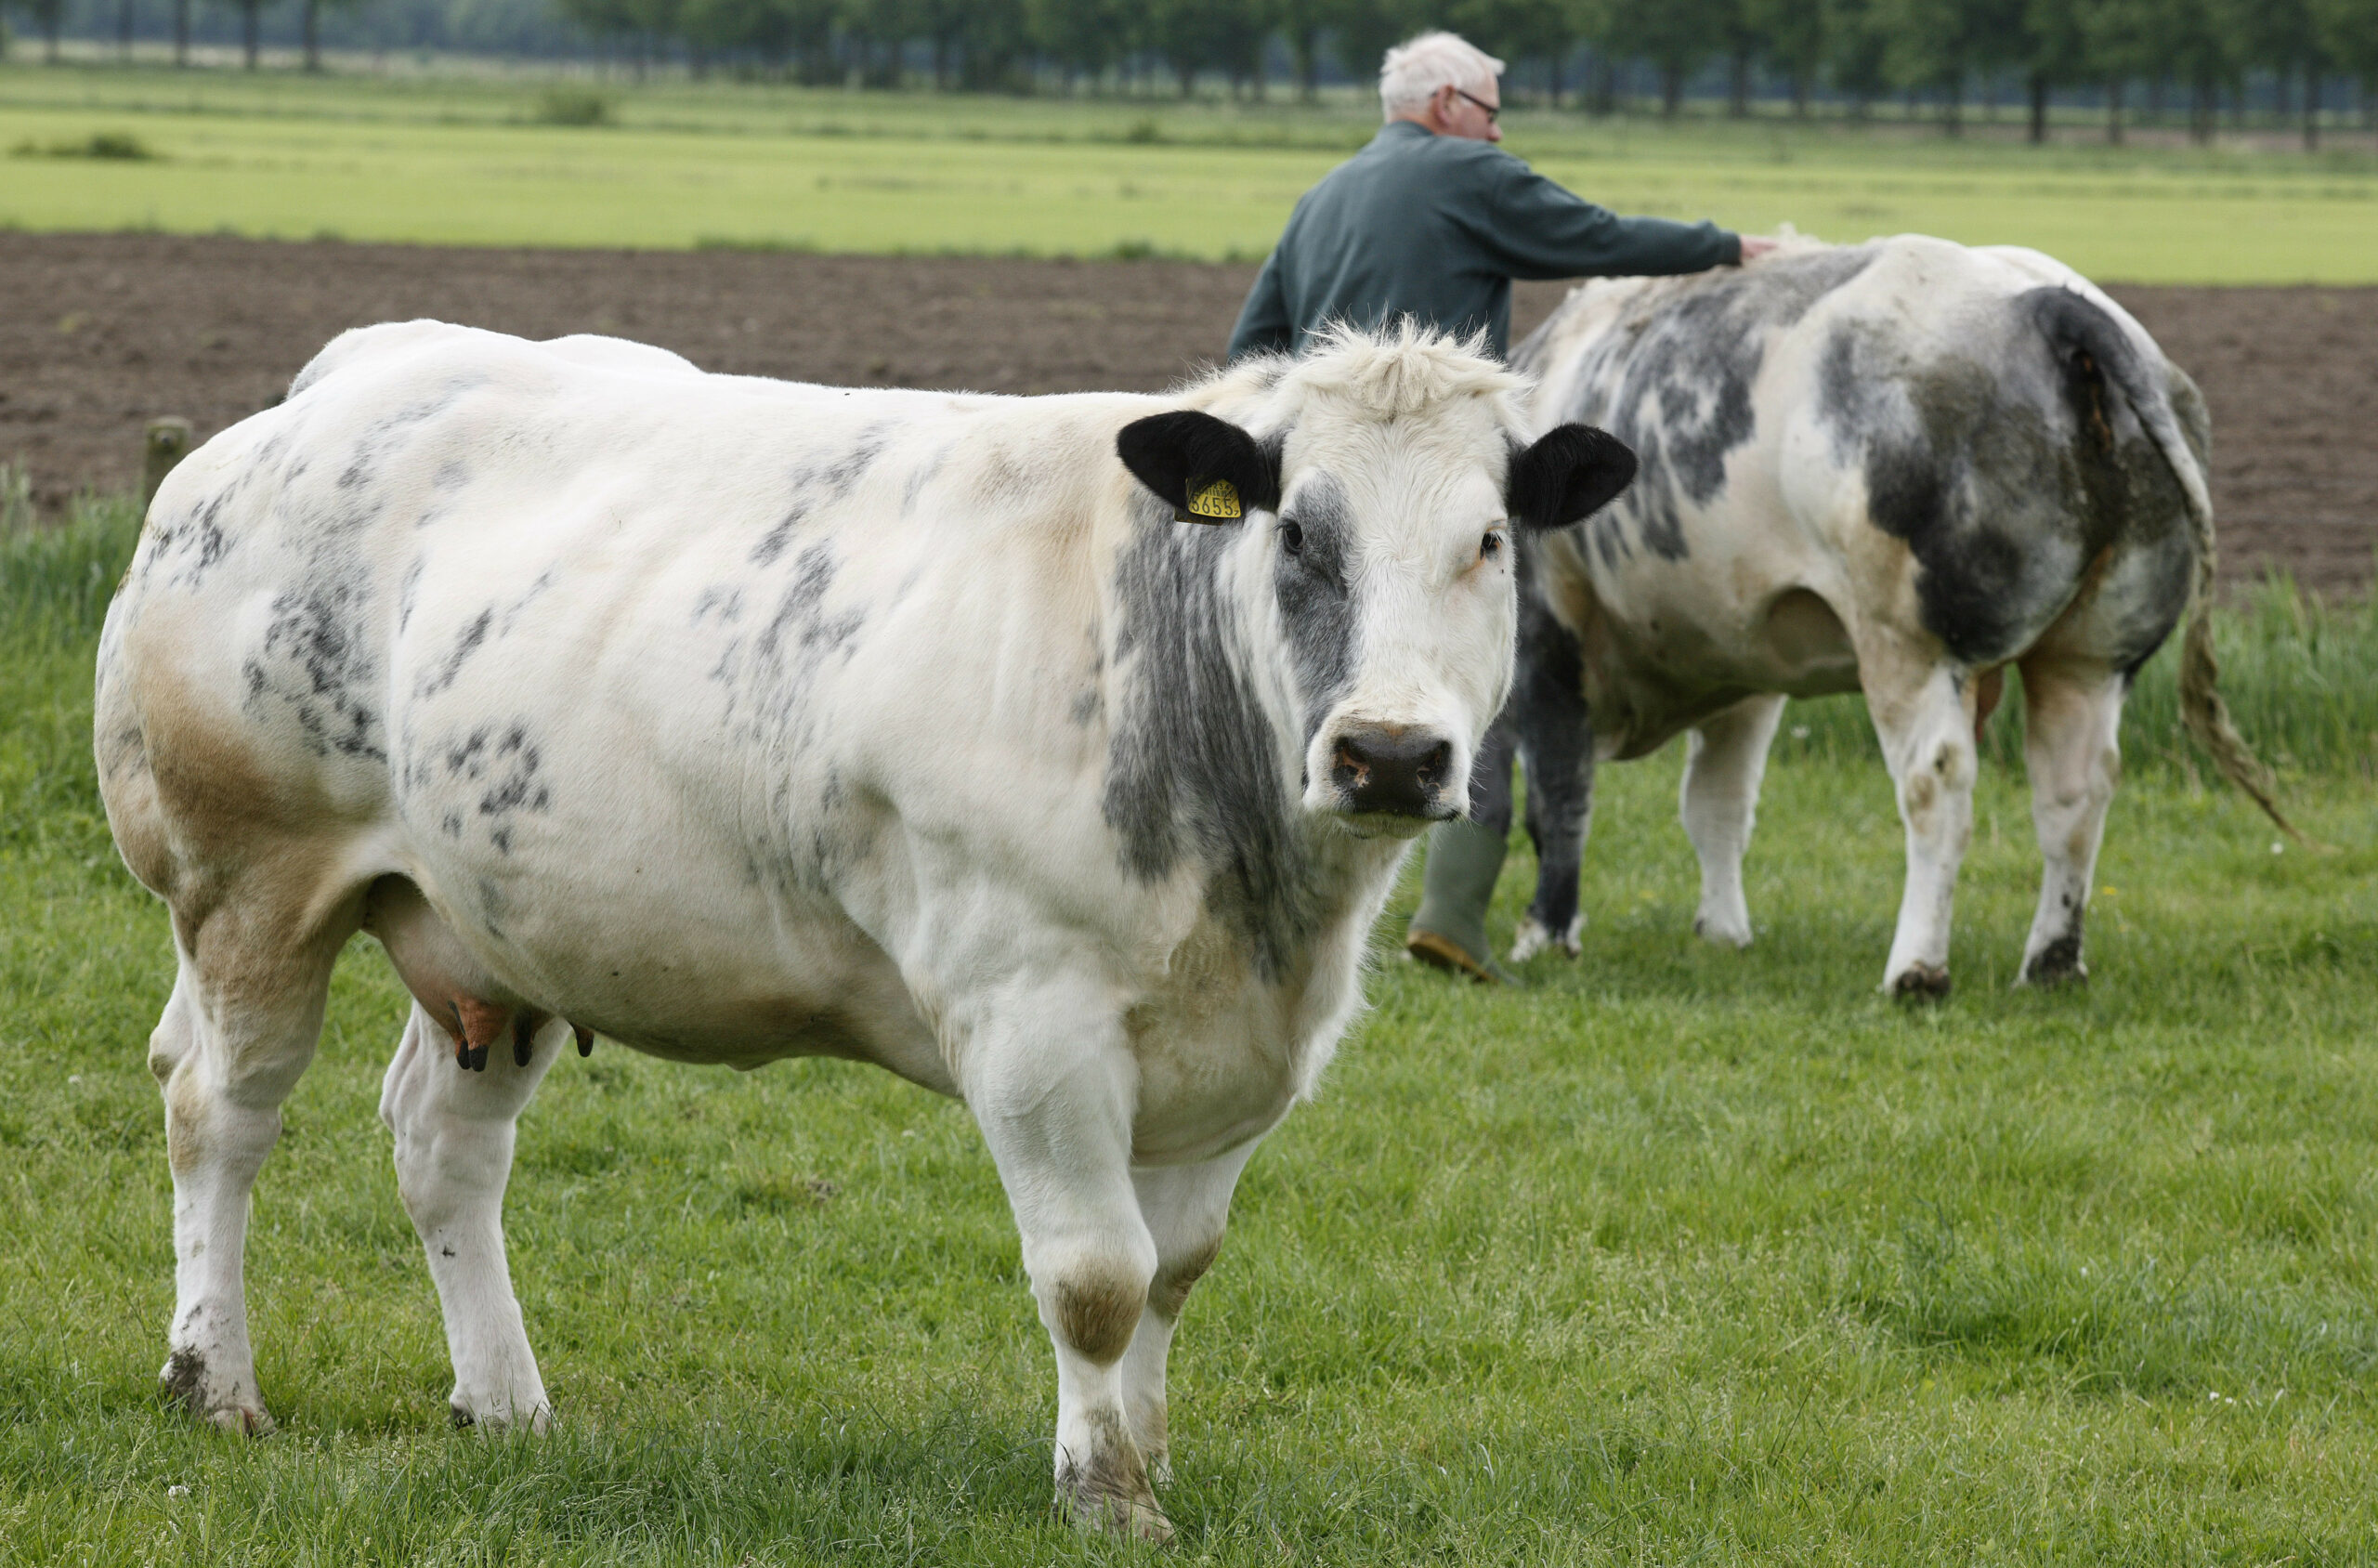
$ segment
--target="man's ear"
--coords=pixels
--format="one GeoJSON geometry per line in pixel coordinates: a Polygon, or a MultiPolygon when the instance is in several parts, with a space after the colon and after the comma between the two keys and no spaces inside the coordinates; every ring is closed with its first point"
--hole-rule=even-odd
{"type": "Polygon", "coordinates": [[[1267,451],[1243,428],[1198,411],[1175,411],[1138,420],[1120,429],[1116,447],[1123,464],[1150,490],[1172,508],[1180,520],[1214,524],[1233,523],[1253,510],[1276,511],[1281,498],[1277,454],[1267,451]]]}
{"type": "Polygon", "coordinates": [[[1617,497],[1631,482],[1637,471],[1637,457],[1627,445],[1604,430],[1577,423],[1559,425],[1530,445],[1514,451],[1506,486],[1506,511],[1522,528],[1535,531],[1555,529],[1577,522],[1617,497]]]}

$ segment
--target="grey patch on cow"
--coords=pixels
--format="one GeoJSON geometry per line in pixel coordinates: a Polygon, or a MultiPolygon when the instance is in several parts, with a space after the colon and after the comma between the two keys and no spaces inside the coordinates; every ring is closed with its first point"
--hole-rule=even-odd
{"type": "Polygon", "coordinates": [[[1077,695],[1069,708],[1069,718],[1077,726],[1087,727],[1096,721],[1104,708],[1104,700],[1096,687],[1085,689],[1077,695]]]}
{"type": "Polygon", "coordinates": [[[415,698],[428,698],[452,687],[464,665],[485,642],[495,619],[494,607],[489,607],[463,627],[451,652],[438,667],[415,684],[415,698]]]}
{"type": "Polygon", "coordinates": [[[1281,543],[1274,556],[1274,589],[1303,707],[1303,738],[1308,744],[1352,683],[1358,625],[1349,576],[1352,528],[1346,493],[1331,474],[1315,472],[1283,506],[1276,533],[1281,543]],[[1292,553],[1285,546],[1291,527],[1300,535],[1300,548],[1292,553]]]}
{"type": "Polygon", "coordinates": [[[207,571],[229,555],[236,542],[222,526],[222,516],[237,490],[236,482],[201,497],[176,517],[151,517],[141,543],[139,571],[141,578],[170,562],[175,568],[166,577],[167,585],[197,589],[207,571]]]}
{"type": "Polygon", "coordinates": [[[740,621],[743,610],[743,595],[740,587],[730,584],[716,584],[704,589],[697,597],[691,616],[691,622],[697,626],[712,620],[723,625],[731,625],[740,621]]]}
{"type": "Polygon", "coordinates": [[[935,451],[923,461],[912,467],[904,484],[900,510],[904,517],[913,514],[924,490],[937,475],[947,454],[947,447],[935,451]]]}
{"type": "Polygon", "coordinates": [[[262,719],[268,704],[278,699],[300,730],[307,749],[319,757],[336,753],[386,761],[379,713],[366,700],[377,677],[377,665],[361,622],[370,604],[364,587],[333,578],[303,591],[280,594],[270,603],[268,622],[256,650],[242,662],[249,716],[262,719]]]}
{"type": "MultiPolygon", "coordinates": [[[[2028,296],[2017,296],[2004,332],[1970,331],[1959,351],[1915,361],[1890,333],[1852,322],[1835,328],[1821,357],[1817,405],[1836,461],[1863,470],[1870,520],[1907,545],[1920,567],[1916,582],[1921,623],[1961,662],[1979,667],[2017,656],[2069,604],[2087,574],[2143,548],[2152,590],[2117,608],[2126,621],[2114,662],[2144,658],[2168,633],[2185,605],[2192,560],[2179,487],[2130,406],[2106,383],[2106,369],[2044,333],[2028,296]]],[[[2130,353],[2109,318],[2107,352],[2130,353]]]]}
{"type": "MultiPolygon", "coordinates": [[[[1686,558],[1682,507],[1709,505],[1724,488],[1727,458],[1757,434],[1752,393],[1771,336],[1799,322],[1819,302],[1865,271],[1876,255],[1872,246],[1826,250],[1770,259],[1754,268],[1714,271],[1657,290],[1639,316],[1606,332],[1587,349],[1576,376],[1579,394],[1560,417],[1605,428],[1635,451],[1640,464],[1635,483],[1623,496],[1582,523],[1605,568],[1614,568],[1639,546],[1669,562],[1686,558]]],[[[1533,336],[1514,361],[1527,370],[1542,348],[1533,336]]]]}
{"type": "Polygon", "coordinates": [[[836,504],[848,495],[889,443],[891,425],[880,423],[859,430],[849,447],[825,457],[804,462],[794,468],[788,481],[792,495],[782,516],[754,546],[750,556],[751,565],[769,567],[786,552],[802,523],[817,508],[836,504]]]}
{"type": "Polygon", "coordinates": [[[399,590],[397,629],[399,634],[405,631],[417,606],[419,592],[425,567],[425,559],[417,556],[408,568],[400,581],[399,590]]]}
{"type": "Polygon", "coordinates": [[[434,391],[397,408],[373,422],[358,437],[334,484],[340,491],[367,488],[376,480],[381,468],[412,436],[420,426],[444,414],[474,392],[489,385],[490,376],[475,372],[455,375],[434,391]]]}
{"type": "Polygon", "coordinates": [[[1243,535],[1238,529],[1177,526],[1168,506],[1144,494],[1134,500],[1130,539],[1118,555],[1115,580],[1117,670],[1102,807],[1126,872],[1143,882],[1159,882],[1190,857],[1209,874],[1207,904],[1248,944],[1257,971],[1267,982],[1281,979],[1326,918],[1327,889],[1277,765],[1279,738],[1245,663],[1237,608],[1224,583],[1227,556],[1243,535]]]}

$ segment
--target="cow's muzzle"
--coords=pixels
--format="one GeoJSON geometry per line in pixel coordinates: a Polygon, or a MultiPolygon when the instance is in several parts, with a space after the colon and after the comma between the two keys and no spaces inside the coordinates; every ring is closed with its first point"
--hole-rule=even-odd
{"type": "Polygon", "coordinates": [[[1405,818],[1416,824],[1446,819],[1457,814],[1457,788],[1463,782],[1455,771],[1455,745],[1441,733],[1425,727],[1380,725],[1347,728],[1337,736],[1328,752],[1329,778],[1339,811],[1358,817],[1405,818]]]}

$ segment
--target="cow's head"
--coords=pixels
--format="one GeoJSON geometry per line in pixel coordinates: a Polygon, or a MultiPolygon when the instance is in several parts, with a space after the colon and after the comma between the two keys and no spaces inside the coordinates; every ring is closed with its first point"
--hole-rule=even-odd
{"type": "Polygon", "coordinates": [[[1565,527],[1613,499],[1633,477],[1634,454],[1604,431],[1569,425],[1531,439],[1519,412],[1520,381],[1469,345],[1409,329],[1383,337],[1338,331],[1297,360],[1239,369],[1219,379],[1208,408],[1162,413],[1125,426],[1117,442],[1124,464],[1175,514],[1174,528],[1235,530],[1214,563],[1233,610],[1239,653],[1255,670],[1283,738],[1295,742],[1301,804],[1361,833],[1406,835],[1465,812],[1470,760],[1511,686],[1515,625],[1515,532],[1565,527]]]}

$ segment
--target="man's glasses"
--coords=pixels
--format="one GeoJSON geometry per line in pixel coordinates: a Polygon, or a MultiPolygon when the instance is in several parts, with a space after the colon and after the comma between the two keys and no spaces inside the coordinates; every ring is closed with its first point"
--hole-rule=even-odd
{"type": "Polygon", "coordinates": [[[1491,105],[1472,95],[1457,87],[1450,88],[1458,98],[1468,101],[1483,111],[1490,124],[1497,122],[1499,115],[1499,106],[1491,105]]]}

